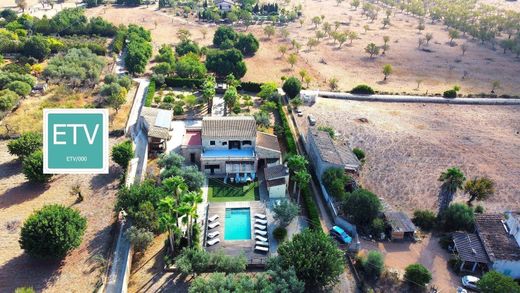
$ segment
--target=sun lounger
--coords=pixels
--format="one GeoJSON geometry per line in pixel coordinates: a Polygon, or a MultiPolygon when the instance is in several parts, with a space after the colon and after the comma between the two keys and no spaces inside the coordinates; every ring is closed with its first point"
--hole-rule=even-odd
{"type": "Polygon", "coordinates": [[[208,226],[209,229],[212,229],[220,225],[220,224],[217,220],[217,222],[210,223],[208,226]]]}
{"type": "Polygon", "coordinates": [[[208,246],[212,246],[220,242],[220,239],[218,238],[217,238],[207,241],[207,244],[208,246]]]}
{"type": "Polygon", "coordinates": [[[210,239],[214,238],[220,234],[219,231],[215,231],[215,232],[208,233],[207,235],[208,239],[210,239]]]}
{"type": "Polygon", "coordinates": [[[256,224],[253,226],[257,229],[262,230],[266,230],[266,227],[268,226],[264,225],[256,224]]]}
{"type": "Polygon", "coordinates": [[[267,235],[267,231],[256,230],[255,228],[255,234],[256,234],[260,235],[265,236],[267,235]]]}
{"type": "Polygon", "coordinates": [[[261,219],[266,219],[266,215],[257,213],[256,215],[255,213],[255,217],[261,219]]]}
{"type": "Polygon", "coordinates": [[[269,243],[265,241],[257,241],[256,240],[255,245],[260,246],[265,246],[269,247],[269,243]]]}
{"type": "Polygon", "coordinates": [[[213,215],[213,216],[208,218],[208,221],[211,222],[212,222],[219,218],[219,216],[217,215],[213,215]]]}
{"type": "Polygon", "coordinates": [[[267,242],[268,240],[268,238],[260,236],[261,235],[255,235],[255,239],[263,242],[267,242]]]}
{"type": "Polygon", "coordinates": [[[262,225],[266,225],[267,224],[267,220],[255,219],[255,223],[262,224],[262,225]]]}
{"type": "Polygon", "coordinates": [[[255,250],[258,250],[264,252],[268,252],[269,250],[269,248],[268,247],[260,246],[256,245],[255,248],[255,250]]]}

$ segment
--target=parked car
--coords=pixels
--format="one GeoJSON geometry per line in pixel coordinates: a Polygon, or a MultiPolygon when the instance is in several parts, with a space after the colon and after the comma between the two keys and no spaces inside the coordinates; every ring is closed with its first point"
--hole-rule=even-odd
{"type": "Polygon", "coordinates": [[[343,244],[350,244],[352,241],[352,237],[351,237],[341,228],[337,226],[333,226],[329,233],[333,237],[343,244]]]}
{"type": "Polygon", "coordinates": [[[465,275],[467,276],[462,277],[462,281],[463,287],[473,290],[479,291],[479,289],[477,285],[477,283],[480,279],[474,276],[469,275],[465,275]]]}
{"type": "Polygon", "coordinates": [[[458,287],[456,292],[459,293],[467,293],[467,290],[461,287],[458,287]]]}
{"type": "Polygon", "coordinates": [[[301,109],[297,108],[296,107],[295,112],[296,112],[298,117],[302,117],[303,115],[303,113],[301,109]]]}
{"type": "Polygon", "coordinates": [[[316,121],[317,123],[316,118],[312,115],[308,115],[308,120],[310,125],[312,126],[316,125],[316,121]]]}

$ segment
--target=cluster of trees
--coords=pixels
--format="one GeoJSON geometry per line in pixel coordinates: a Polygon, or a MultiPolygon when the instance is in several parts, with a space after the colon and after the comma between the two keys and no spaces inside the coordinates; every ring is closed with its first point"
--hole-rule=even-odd
{"type": "Polygon", "coordinates": [[[117,112],[126,101],[126,97],[129,90],[131,86],[131,79],[127,76],[119,76],[111,74],[107,74],[104,79],[104,85],[100,89],[100,95],[105,98],[105,104],[113,108],[117,112]]]}
{"type": "Polygon", "coordinates": [[[187,186],[189,191],[198,191],[202,187],[204,180],[204,175],[200,172],[196,166],[183,166],[185,159],[184,157],[176,153],[172,153],[168,154],[164,154],[158,159],[158,164],[163,170],[160,175],[163,180],[175,176],[179,176],[185,180],[187,186]]]}
{"type": "Polygon", "coordinates": [[[154,66],[154,79],[158,82],[162,84],[168,76],[175,76],[180,78],[201,79],[205,77],[207,73],[206,65],[200,60],[200,49],[198,44],[188,39],[185,39],[175,47],[175,53],[170,45],[164,45],[159,49],[159,53],[155,58],[156,66],[154,66]]]}
{"type": "Polygon", "coordinates": [[[126,68],[132,74],[138,73],[136,74],[144,73],[147,64],[152,55],[152,51],[151,38],[150,32],[142,27],[134,25],[129,25],[126,34],[126,38],[125,40],[127,44],[126,49],[126,54],[124,58],[126,68]]]}
{"type": "MultiPolygon", "coordinates": [[[[242,1],[241,6],[234,6],[230,12],[222,12],[214,5],[209,5],[207,0],[203,5],[203,10],[198,13],[199,18],[209,21],[218,22],[222,19],[227,19],[229,22],[234,23],[240,21],[247,27],[253,23],[253,20],[268,20],[274,23],[287,23],[295,20],[302,15],[301,13],[302,7],[300,3],[290,9],[282,8],[280,9],[277,3],[269,3],[261,5],[253,1],[242,1]]],[[[188,7],[190,11],[194,7],[188,7]]]]}
{"type": "Polygon", "coordinates": [[[101,72],[105,65],[104,59],[91,52],[88,48],[72,48],[65,54],[61,54],[54,57],[49,60],[48,65],[43,71],[43,75],[46,79],[56,83],[66,84],[73,87],[84,86],[92,86],[98,83],[101,72]]]}
{"type": "Polygon", "coordinates": [[[239,50],[242,54],[246,56],[250,56],[254,55],[257,51],[259,47],[259,43],[257,39],[250,33],[246,34],[242,33],[237,33],[232,27],[226,26],[220,26],[215,32],[213,39],[213,46],[223,50],[230,49],[234,48],[239,50]]]}
{"type": "Polygon", "coordinates": [[[328,168],[322,176],[322,180],[329,194],[339,201],[343,201],[346,200],[347,194],[347,190],[351,190],[351,186],[353,182],[352,177],[348,176],[342,168],[328,168]]]}
{"type": "Polygon", "coordinates": [[[175,260],[175,263],[180,272],[184,274],[192,274],[196,276],[203,273],[213,272],[230,273],[237,273],[245,271],[247,264],[247,259],[245,255],[233,256],[226,256],[223,251],[219,251],[212,253],[198,247],[193,247],[184,249],[175,260]]]}
{"type": "Polygon", "coordinates": [[[32,182],[45,183],[53,176],[50,174],[43,174],[43,154],[42,150],[43,140],[41,133],[29,132],[22,134],[19,138],[12,140],[8,144],[8,152],[12,155],[17,156],[22,162],[22,171],[27,179],[32,182]]]}
{"type": "Polygon", "coordinates": [[[16,106],[21,96],[22,98],[30,94],[32,88],[35,84],[36,79],[27,72],[24,68],[19,66],[16,64],[9,64],[12,66],[6,65],[0,68],[0,111],[9,111],[16,106]],[[23,70],[18,70],[20,68],[23,70]]]}

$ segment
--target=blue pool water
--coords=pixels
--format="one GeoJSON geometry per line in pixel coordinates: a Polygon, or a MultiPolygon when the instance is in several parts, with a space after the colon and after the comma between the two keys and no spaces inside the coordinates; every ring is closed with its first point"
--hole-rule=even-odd
{"type": "Polygon", "coordinates": [[[250,208],[226,208],[225,225],[225,231],[224,240],[249,240],[251,237],[251,231],[250,208]]]}

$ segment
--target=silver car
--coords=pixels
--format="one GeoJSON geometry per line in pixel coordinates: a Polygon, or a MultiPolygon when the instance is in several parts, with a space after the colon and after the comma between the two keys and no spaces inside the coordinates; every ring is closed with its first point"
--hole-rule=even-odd
{"type": "Polygon", "coordinates": [[[464,287],[469,289],[479,291],[479,289],[477,285],[477,283],[480,279],[474,276],[469,275],[465,275],[467,276],[462,277],[462,283],[464,287]]]}

